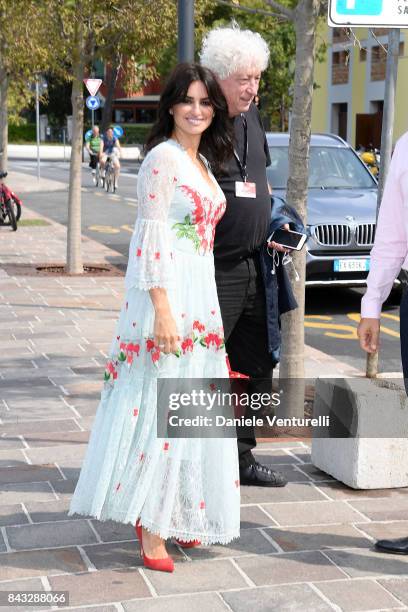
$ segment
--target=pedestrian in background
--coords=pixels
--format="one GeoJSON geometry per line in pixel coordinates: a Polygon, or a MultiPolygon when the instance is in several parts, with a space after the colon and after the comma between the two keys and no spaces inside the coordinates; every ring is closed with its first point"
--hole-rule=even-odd
{"type": "MultiPolygon", "coordinates": [[[[367,280],[367,290],[362,300],[361,309],[361,319],[358,329],[358,335],[362,349],[368,353],[377,352],[379,345],[381,308],[388,296],[401,269],[408,270],[408,177],[407,168],[408,146],[408,133],[405,133],[397,143],[391,162],[385,186],[377,223],[375,240],[370,257],[370,270],[367,280]]],[[[400,306],[400,339],[403,374],[407,391],[408,390],[408,293],[405,289],[400,306]]],[[[376,547],[379,551],[399,554],[408,554],[408,536],[393,540],[380,540],[376,543],[376,547]]]]}

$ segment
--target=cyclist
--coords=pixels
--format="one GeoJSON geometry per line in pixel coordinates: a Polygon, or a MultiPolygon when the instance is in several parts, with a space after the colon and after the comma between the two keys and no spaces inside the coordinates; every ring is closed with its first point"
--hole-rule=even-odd
{"type": "Polygon", "coordinates": [[[119,139],[115,137],[112,125],[110,126],[105,133],[102,138],[103,146],[103,150],[100,159],[101,171],[103,178],[105,175],[105,170],[106,162],[108,157],[111,159],[114,170],[116,187],[118,186],[118,179],[120,171],[120,165],[119,161],[120,151],[120,144],[119,139]]]}
{"type": "Polygon", "coordinates": [[[95,174],[96,169],[98,160],[100,161],[100,157],[102,150],[102,140],[99,132],[99,128],[96,124],[92,129],[92,134],[86,140],[86,145],[85,145],[90,157],[89,167],[92,168],[92,174],[95,174]]]}

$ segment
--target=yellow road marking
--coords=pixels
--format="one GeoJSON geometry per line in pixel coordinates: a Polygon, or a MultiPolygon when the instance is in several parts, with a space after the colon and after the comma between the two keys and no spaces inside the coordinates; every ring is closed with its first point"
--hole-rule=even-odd
{"type": "Polygon", "coordinates": [[[314,328],[329,329],[341,331],[344,333],[327,332],[326,331],[324,335],[331,337],[345,339],[357,339],[356,328],[349,325],[338,324],[326,323],[322,323],[305,321],[305,327],[314,328]]]}
{"type": "Polygon", "coordinates": [[[308,319],[320,319],[329,321],[333,319],[334,318],[330,316],[318,315],[305,315],[305,318],[308,319]]]}
{"type": "Polygon", "coordinates": [[[134,229],[133,227],[127,224],[123,225],[122,224],[121,228],[131,233],[133,233],[134,229]]]}
{"type": "MultiPolygon", "coordinates": [[[[381,333],[386,334],[392,337],[396,338],[400,338],[400,334],[397,332],[385,326],[381,325],[380,324],[380,329],[381,333]]],[[[348,318],[355,322],[359,323],[360,319],[360,314],[356,313],[348,313],[348,318]]],[[[388,318],[392,318],[394,320],[395,315],[388,315],[388,318]]]]}
{"type": "Polygon", "coordinates": [[[386,318],[397,321],[398,322],[400,321],[400,317],[399,316],[387,313],[382,313],[381,316],[382,318],[386,318]]]}
{"type": "Polygon", "coordinates": [[[93,225],[88,227],[89,230],[98,232],[102,233],[113,234],[120,233],[120,229],[119,228],[115,228],[111,226],[103,225],[93,225]]]}

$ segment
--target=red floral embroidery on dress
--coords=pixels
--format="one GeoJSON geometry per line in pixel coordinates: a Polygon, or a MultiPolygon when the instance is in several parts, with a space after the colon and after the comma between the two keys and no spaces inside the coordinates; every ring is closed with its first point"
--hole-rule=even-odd
{"type": "Polygon", "coordinates": [[[139,412],[138,408],[134,408],[133,413],[134,416],[137,417],[139,413],[139,412]]]}
{"type": "Polygon", "coordinates": [[[167,451],[169,448],[169,443],[167,442],[165,442],[163,448],[163,450],[167,451]]]}
{"type": "Polygon", "coordinates": [[[154,194],[149,194],[149,198],[152,200],[154,200],[156,197],[156,195],[154,194]]]}
{"type": "Polygon", "coordinates": [[[157,348],[152,352],[151,356],[153,363],[158,361],[160,357],[160,350],[161,349],[157,348]]]}
{"type": "Polygon", "coordinates": [[[158,260],[160,259],[160,252],[155,252],[155,259],[158,260]]]}
{"type": "Polygon", "coordinates": [[[195,329],[199,332],[201,333],[202,332],[205,330],[205,325],[201,324],[199,320],[195,320],[193,323],[193,329],[195,329]]]}
{"type": "Polygon", "coordinates": [[[116,491],[120,491],[119,490],[121,486],[121,483],[117,483],[119,484],[116,486],[116,491]]]}
{"type": "Polygon", "coordinates": [[[189,198],[194,207],[192,213],[185,216],[183,223],[175,223],[172,227],[177,230],[177,237],[190,239],[194,244],[196,250],[204,253],[213,249],[215,230],[216,225],[223,214],[226,207],[225,200],[217,205],[211,200],[205,196],[203,196],[196,190],[187,185],[182,185],[181,189],[189,198]]]}
{"type": "Polygon", "coordinates": [[[136,252],[136,256],[139,257],[141,256],[142,252],[142,251],[139,247],[136,252]]]}
{"type": "Polygon", "coordinates": [[[155,346],[155,344],[154,340],[150,339],[147,339],[146,342],[146,349],[149,353],[155,346]]]}
{"type": "Polygon", "coordinates": [[[238,489],[240,485],[240,481],[239,480],[235,480],[235,484],[238,489]]]}
{"type": "Polygon", "coordinates": [[[206,502],[202,501],[200,503],[200,509],[204,509],[205,507],[205,503],[206,502]]]}
{"type": "Polygon", "coordinates": [[[213,345],[217,347],[217,349],[224,345],[224,339],[216,333],[208,333],[207,335],[203,336],[199,343],[203,344],[203,342],[205,346],[209,347],[213,345]]]}
{"type": "MultiPolygon", "coordinates": [[[[129,367],[134,363],[135,359],[139,357],[143,351],[150,354],[150,358],[154,364],[161,358],[161,351],[153,337],[141,338],[137,340],[131,341],[120,340],[120,336],[116,336],[117,342],[117,353],[109,359],[106,365],[104,375],[104,380],[111,383],[118,378],[118,366],[126,363],[129,367]]],[[[206,326],[197,319],[195,319],[191,327],[191,332],[181,339],[180,346],[172,355],[179,358],[195,351],[197,346],[217,351],[224,347],[224,340],[220,327],[206,332],[206,326]]],[[[181,313],[182,318],[187,317],[186,313],[181,313]]],[[[136,327],[136,322],[132,322],[132,326],[136,327]]]]}
{"type": "Polygon", "coordinates": [[[143,461],[144,457],[145,457],[144,453],[141,453],[139,457],[139,461],[143,461]]]}
{"type": "Polygon", "coordinates": [[[192,352],[194,347],[194,342],[192,338],[188,337],[189,338],[186,338],[182,341],[181,346],[184,355],[187,351],[188,351],[192,352]]]}
{"type": "Polygon", "coordinates": [[[156,175],[160,174],[159,173],[159,170],[155,168],[153,170],[153,174],[156,175]]]}

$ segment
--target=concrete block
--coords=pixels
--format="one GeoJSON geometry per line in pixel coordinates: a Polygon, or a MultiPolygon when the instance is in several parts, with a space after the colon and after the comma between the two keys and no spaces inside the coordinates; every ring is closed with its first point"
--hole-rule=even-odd
{"type": "Polygon", "coordinates": [[[337,379],[316,379],[313,417],[329,416],[329,426],[314,428],[311,460],[316,467],[351,487],[355,489],[370,489],[403,487],[408,486],[408,401],[402,381],[395,380],[356,378],[337,379]]]}

